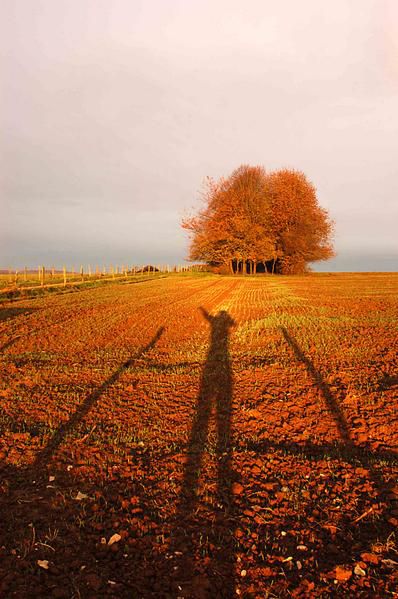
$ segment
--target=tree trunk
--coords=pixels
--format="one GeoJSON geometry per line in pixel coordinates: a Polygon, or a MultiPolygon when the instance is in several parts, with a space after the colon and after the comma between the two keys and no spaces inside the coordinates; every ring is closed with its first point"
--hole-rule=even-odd
{"type": "Polygon", "coordinates": [[[268,273],[267,265],[265,259],[263,262],[264,268],[264,272],[267,273],[268,273]]]}
{"type": "Polygon", "coordinates": [[[275,268],[275,263],[276,261],[274,257],[272,267],[272,274],[274,274],[275,268]]]}
{"type": "Polygon", "coordinates": [[[233,261],[231,258],[229,261],[229,269],[231,274],[235,274],[234,272],[233,265],[233,261]]]}
{"type": "Polygon", "coordinates": [[[247,273],[247,263],[245,259],[242,262],[242,274],[246,275],[247,273]]]}

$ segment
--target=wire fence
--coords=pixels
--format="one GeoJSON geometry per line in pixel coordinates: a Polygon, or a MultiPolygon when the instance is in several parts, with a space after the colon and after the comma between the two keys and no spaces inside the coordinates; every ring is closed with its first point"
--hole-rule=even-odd
{"type": "Polygon", "coordinates": [[[80,268],[63,266],[62,269],[58,268],[41,265],[36,269],[30,269],[26,267],[23,269],[10,269],[0,272],[0,290],[30,288],[50,286],[65,286],[93,282],[101,280],[124,279],[135,277],[145,277],[163,274],[193,272],[202,270],[202,265],[163,265],[144,264],[146,265],[125,265],[95,266],[95,267],[80,265],[80,268]]]}

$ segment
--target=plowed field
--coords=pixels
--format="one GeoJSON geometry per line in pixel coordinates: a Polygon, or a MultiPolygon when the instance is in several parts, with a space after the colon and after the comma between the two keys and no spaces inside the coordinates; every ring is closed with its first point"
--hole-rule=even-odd
{"type": "Polygon", "coordinates": [[[393,597],[398,595],[398,274],[289,277],[260,277],[172,276],[133,285],[117,283],[100,288],[2,304],[0,308],[0,597],[98,598],[317,597],[393,597]]]}

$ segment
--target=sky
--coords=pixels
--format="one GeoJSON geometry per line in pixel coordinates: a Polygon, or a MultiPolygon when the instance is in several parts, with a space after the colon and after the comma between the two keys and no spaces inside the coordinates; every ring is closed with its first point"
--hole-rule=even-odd
{"type": "Polygon", "coordinates": [[[334,218],[336,258],[316,266],[316,270],[398,270],[398,2],[394,0],[244,0],[17,0],[0,0],[0,48],[1,52],[0,145],[1,174],[0,267],[34,267],[41,264],[181,263],[188,254],[188,239],[180,224],[182,218],[200,208],[200,192],[205,176],[225,177],[241,164],[263,165],[268,171],[286,167],[302,170],[317,189],[318,201],[334,218]]]}

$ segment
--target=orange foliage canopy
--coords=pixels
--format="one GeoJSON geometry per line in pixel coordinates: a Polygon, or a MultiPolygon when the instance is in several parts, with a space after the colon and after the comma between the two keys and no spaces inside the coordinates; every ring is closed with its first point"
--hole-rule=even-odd
{"type": "Polygon", "coordinates": [[[227,266],[230,271],[255,272],[260,264],[263,270],[288,274],[304,272],[310,262],[327,259],[334,255],[331,240],[333,225],[326,211],[319,206],[315,189],[302,172],[286,169],[267,174],[263,167],[242,165],[227,178],[221,178],[218,182],[208,178],[203,194],[204,208],[197,214],[184,220],[182,226],[191,233],[190,260],[203,260],[210,264],[227,266]]]}

